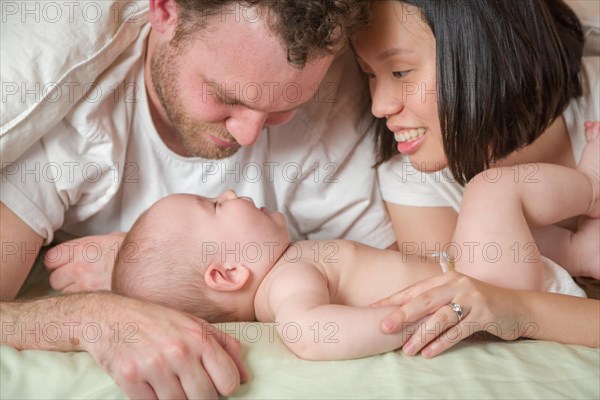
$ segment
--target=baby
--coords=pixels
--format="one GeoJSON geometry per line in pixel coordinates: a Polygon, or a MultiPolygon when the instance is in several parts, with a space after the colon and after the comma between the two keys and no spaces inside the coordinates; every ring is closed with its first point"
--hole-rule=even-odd
{"type": "MultiPolygon", "coordinates": [[[[138,219],[126,237],[118,256],[113,275],[113,291],[129,296],[146,299],[194,314],[210,322],[247,321],[275,322],[279,334],[286,338],[284,329],[292,324],[302,333],[295,341],[284,341],[292,351],[302,358],[330,360],[358,358],[399,348],[411,332],[384,335],[379,324],[396,307],[368,307],[373,303],[418,281],[444,272],[447,259],[406,255],[395,251],[381,250],[346,240],[290,242],[284,215],[254,206],[252,199],[227,191],[214,200],[187,194],[172,195],[158,201],[138,219]]],[[[589,130],[588,141],[583,158],[577,170],[540,164],[536,186],[511,180],[499,186],[484,181],[466,190],[474,195],[466,195],[455,236],[463,240],[493,236],[501,244],[508,240],[527,240],[528,224],[549,224],[570,216],[582,214],[598,217],[598,166],[600,125],[596,124],[589,130]],[[493,202],[509,204],[490,219],[501,221],[490,231],[486,217],[490,215],[489,208],[482,214],[481,209],[493,202]],[[498,199],[492,189],[500,188],[506,198],[498,199]]],[[[458,270],[503,286],[525,289],[539,289],[583,296],[583,292],[563,269],[538,255],[530,260],[511,259],[510,268],[520,268],[528,287],[524,287],[519,270],[506,275],[505,265],[469,257],[454,260],[458,270]]],[[[462,311],[449,306],[448,319],[453,324],[462,317],[462,311]]]]}
{"type": "Polygon", "coordinates": [[[355,242],[339,240],[290,242],[283,214],[256,207],[251,199],[227,191],[214,200],[193,195],[183,194],[169,196],[157,202],[139,218],[127,235],[113,272],[113,291],[134,297],[141,298],[192,313],[210,322],[247,321],[277,322],[277,330],[294,323],[303,334],[296,343],[285,342],[300,357],[308,359],[334,359],[355,358],[395,349],[403,343],[402,335],[388,335],[381,332],[379,323],[392,308],[367,307],[372,303],[416,281],[442,273],[439,263],[414,257],[407,261],[400,252],[375,249],[355,242]],[[330,340],[315,341],[313,337],[330,338],[338,343],[332,344],[330,340]]]}

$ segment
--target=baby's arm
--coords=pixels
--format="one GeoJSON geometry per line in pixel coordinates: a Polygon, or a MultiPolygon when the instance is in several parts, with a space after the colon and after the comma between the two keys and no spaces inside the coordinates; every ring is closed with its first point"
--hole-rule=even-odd
{"type": "Polygon", "coordinates": [[[358,358],[397,349],[405,342],[407,333],[414,332],[417,326],[409,326],[402,332],[395,334],[384,334],[380,328],[381,320],[396,308],[392,307],[358,307],[330,304],[330,296],[326,277],[315,266],[304,263],[289,263],[278,268],[269,287],[268,306],[273,314],[277,330],[285,344],[299,357],[311,360],[334,360],[358,358]]]}

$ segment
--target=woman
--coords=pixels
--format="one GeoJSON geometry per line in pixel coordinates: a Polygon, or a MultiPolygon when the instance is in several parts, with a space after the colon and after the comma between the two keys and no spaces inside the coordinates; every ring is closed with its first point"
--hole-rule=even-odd
{"type": "MultiPolygon", "coordinates": [[[[378,137],[380,162],[386,161],[399,151],[404,154],[381,166],[379,174],[383,193],[392,217],[400,249],[406,252],[431,253],[446,250],[455,227],[464,184],[483,171],[496,171],[489,168],[539,162],[575,167],[584,145],[584,120],[600,120],[600,88],[598,59],[582,60],[583,36],[580,24],[572,11],[560,0],[533,1],[471,0],[447,2],[411,0],[373,2],[373,22],[359,35],[354,45],[361,67],[369,77],[372,99],[372,113],[380,119],[378,137]]],[[[493,287],[453,273],[420,285],[386,301],[401,304],[425,291],[428,301],[414,300],[384,322],[384,330],[397,331],[401,322],[410,322],[435,311],[427,325],[447,319],[460,323],[454,329],[462,328],[460,338],[470,335],[467,323],[477,322],[480,330],[491,320],[518,322],[527,319],[540,328],[534,333],[517,330],[498,335],[507,339],[527,334],[538,338],[598,346],[598,302],[548,294],[516,292],[493,287]],[[562,331],[546,317],[564,311],[563,324],[588,311],[594,327],[570,332],[562,331]],[[447,303],[461,304],[463,309],[455,312],[447,303]],[[532,308],[521,307],[524,296],[532,308]]],[[[542,253],[562,265],[574,276],[600,277],[597,240],[600,224],[598,219],[581,219],[561,227],[555,226],[534,232],[542,253]]],[[[433,356],[456,343],[441,337],[423,350],[424,355],[433,356]]],[[[431,341],[418,342],[418,332],[403,348],[409,354],[415,354],[431,341]]],[[[525,249],[515,248],[515,257],[523,257],[525,249]]],[[[516,176],[515,179],[535,179],[534,169],[531,176],[516,176]]]]}

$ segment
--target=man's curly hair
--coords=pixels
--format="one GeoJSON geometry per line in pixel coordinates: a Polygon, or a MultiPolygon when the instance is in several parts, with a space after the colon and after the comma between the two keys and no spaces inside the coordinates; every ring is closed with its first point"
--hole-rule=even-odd
{"type": "Polygon", "coordinates": [[[339,52],[360,28],[368,23],[369,15],[369,0],[176,0],[179,10],[178,40],[186,37],[197,28],[202,28],[208,17],[230,13],[237,4],[241,7],[259,7],[267,11],[271,30],[279,36],[287,52],[288,62],[301,68],[312,59],[339,52]]]}

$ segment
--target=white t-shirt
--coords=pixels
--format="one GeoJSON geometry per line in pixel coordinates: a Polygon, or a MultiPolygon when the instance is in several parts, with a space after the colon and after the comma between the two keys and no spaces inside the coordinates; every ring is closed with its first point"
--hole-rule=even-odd
{"type": "MultiPolygon", "coordinates": [[[[420,207],[451,207],[458,213],[463,194],[464,187],[458,184],[448,168],[432,173],[421,173],[412,166],[407,156],[399,155],[380,166],[378,173],[383,197],[385,201],[401,205],[420,207]]],[[[600,121],[600,57],[584,57],[583,61],[582,76],[583,96],[572,100],[563,114],[569,134],[575,158],[578,163],[585,145],[584,124],[586,120],[600,121]]]]}
{"type": "Polygon", "coordinates": [[[238,194],[252,197],[257,205],[280,211],[286,215],[292,240],[341,238],[359,241],[378,247],[388,247],[395,238],[378,189],[374,161],[372,136],[358,120],[363,92],[358,69],[351,52],[340,56],[328,72],[315,98],[302,108],[291,122],[264,130],[259,140],[253,146],[241,148],[233,157],[221,160],[182,157],[169,150],[158,136],[151,119],[143,78],[143,56],[150,25],[145,24],[136,40],[122,52],[114,63],[96,79],[90,91],[70,109],[64,117],[14,162],[3,163],[0,200],[49,243],[59,228],[64,238],[128,230],[140,214],[158,199],[173,193],[194,193],[213,198],[227,189],[234,189],[238,194]]]}

